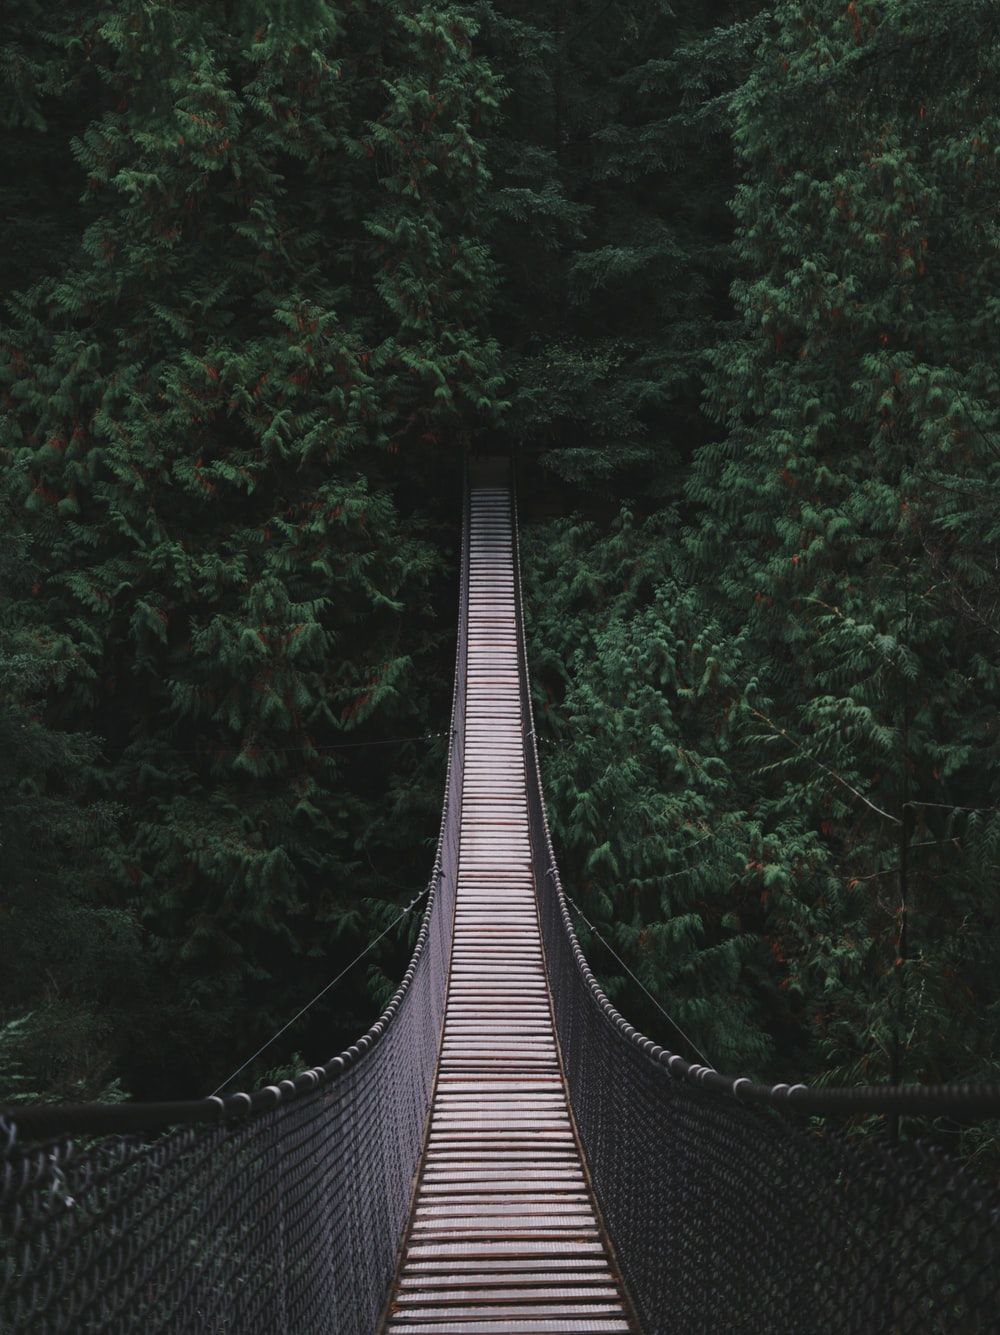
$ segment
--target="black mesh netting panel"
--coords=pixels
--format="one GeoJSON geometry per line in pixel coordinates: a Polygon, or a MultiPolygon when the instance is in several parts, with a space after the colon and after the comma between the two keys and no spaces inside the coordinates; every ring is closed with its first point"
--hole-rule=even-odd
{"type": "MultiPolygon", "coordinates": [[[[437,1065],[450,956],[460,820],[465,673],[456,673],[448,774],[440,840],[420,935],[404,981],[383,1016],[349,1052],[274,1088],[191,1104],[13,1111],[0,1121],[0,1230],[0,1332],[37,1335],[127,1332],[204,1333],[276,1331],[299,1335],[371,1335],[387,1295],[410,1205],[437,1065]],[[133,1122],[134,1134],[99,1134],[133,1122]]],[[[458,661],[464,665],[468,562],[463,558],[458,661]]]]}
{"type": "MultiPolygon", "coordinates": [[[[981,1183],[954,1161],[916,1145],[893,1150],[881,1142],[848,1143],[834,1131],[810,1123],[797,1112],[847,1111],[855,1103],[877,1108],[886,1091],[814,1091],[784,1086],[771,1090],[687,1064],[638,1034],[611,1006],[593,978],[577,942],[555,864],[541,794],[531,722],[526,751],[532,849],[554,1011],[571,1102],[599,1206],[639,1321],[648,1334],[828,1335],[849,1332],[895,1335],[980,1335],[1000,1331],[1000,1186],[981,1183]]],[[[928,1090],[926,1111],[1000,1111],[1000,1090],[928,1090]]],[[[526,672],[522,670],[525,716],[530,719],[526,672]]]]}

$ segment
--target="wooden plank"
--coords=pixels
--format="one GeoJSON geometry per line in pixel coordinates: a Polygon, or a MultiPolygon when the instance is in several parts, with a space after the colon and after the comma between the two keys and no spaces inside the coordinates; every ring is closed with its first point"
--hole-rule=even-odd
{"type": "Polygon", "coordinates": [[[561,1302],[580,1299],[592,1302],[617,1298],[617,1290],[611,1285],[564,1285],[552,1288],[549,1294],[539,1295],[539,1285],[525,1285],[519,1282],[520,1278],[516,1276],[513,1282],[484,1286],[481,1280],[474,1286],[468,1284],[436,1293],[432,1299],[424,1292],[401,1289],[397,1294],[397,1304],[399,1308],[427,1305],[431,1302],[437,1305],[488,1305],[499,1303],[523,1305],[538,1302],[542,1296],[546,1301],[561,1302]]]}
{"type": "Polygon", "coordinates": [[[563,1317],[538,1320],[520,1317],[503,1320],[474,1320],[464,1317],[447,1322],[440,1319],[418,1324],[394,1316],[386,1328],[388,1335],[397,1335],[401,1332],[419,1330],[422,1335],[614,1335],[631,1330],[625,1318],[588,1318],[578,1319],[563,1317]]]}

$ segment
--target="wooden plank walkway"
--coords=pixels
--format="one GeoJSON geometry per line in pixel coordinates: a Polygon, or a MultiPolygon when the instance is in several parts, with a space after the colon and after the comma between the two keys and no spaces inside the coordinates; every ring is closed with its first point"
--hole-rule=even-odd
{"type": "Polygon", "coordinates": [[[477,488],[471,492],[470,589],[465,768],[454,946],[442,1049],[429,1136],[407,1242],[389,1310],[386,1335],[515,1335],[628,1332],[630,1327],[585,1179],[559,1064],[540,939],[529,849],[515,614],[511,502],[506,488],[477,488]]]}

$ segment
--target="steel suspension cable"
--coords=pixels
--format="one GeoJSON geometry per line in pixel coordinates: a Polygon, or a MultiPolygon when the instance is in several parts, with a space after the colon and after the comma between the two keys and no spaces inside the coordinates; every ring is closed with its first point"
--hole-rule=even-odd
{"type": "Polygon", "coordinates": [[[564,890],[564,896],[567,902],[576,912],[592,933],[605,947],[652,1003],[657,1010],[678,1034],[709,1068],[714,1069],[714,1065],[683,1029],[665,1009],[654,995],[638,977],[605,937],[590,920],[572,897],[564,890]]]}
{"type": "Polygon", "coordinates": [[[209,1097],[217,1097],[228,1084],[251,1064],[302,1017],[386,936],[411,913],[414,908],[427,896],[430,887],[428,885],[405,906],[393,921],[360,952],[283,1026],[278,1030],[247,1059],[214,1089],[209,1097]]]}

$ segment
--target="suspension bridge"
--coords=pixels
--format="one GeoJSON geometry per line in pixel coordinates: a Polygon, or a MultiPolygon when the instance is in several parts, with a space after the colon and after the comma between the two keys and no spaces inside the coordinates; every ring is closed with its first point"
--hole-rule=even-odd
{"type": "Polygon", "coordinates": [[[367,1034],[330,1062],[253,1092],[171,1103],[12,1108],[0,1120],[1,1331],[37,1335],[85,1332],[288,1332],[292,1335],[494,1335],[658,1333],[982,1333],[1000,1331],[1000,1188],[926,1145],[849,1140],[841,1130],[844,1117],[913,1115],[961,1124],[1000,1115],[1000,1088],[965,1086],[827,1089],[761,1084],[685,1061],[634,1030],[603,995],[579,947],[553,854],[541,793],[524,642],[514,491],[506,460],[473,459],[466,488],[457,655],[447,778],[439,843],[415,951],[399,989],[367,1034]]]}

